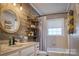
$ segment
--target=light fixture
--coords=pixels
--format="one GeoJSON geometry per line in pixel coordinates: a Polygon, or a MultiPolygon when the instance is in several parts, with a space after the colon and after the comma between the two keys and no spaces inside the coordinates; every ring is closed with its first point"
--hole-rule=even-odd
{"type": "Polygon", "coordinates": [[[20,4],[20,10],[22,10],[22,4],[20,4]]]}
{"type": "Polygon", "coordinates": [[[14,6],[16,6],[16,3],[13,3],[14,6]]]}

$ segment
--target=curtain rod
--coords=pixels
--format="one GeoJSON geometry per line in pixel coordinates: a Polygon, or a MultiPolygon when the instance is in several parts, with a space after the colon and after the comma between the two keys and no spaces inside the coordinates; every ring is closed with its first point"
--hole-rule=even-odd
{"type": "Polygon", "coordinates": [[[60,13],[54,13],[42,15],[36,16],[38,17],[47,16],[51,15],[62,14],[67,14],[69,12],[64,12],[60,13]]]}

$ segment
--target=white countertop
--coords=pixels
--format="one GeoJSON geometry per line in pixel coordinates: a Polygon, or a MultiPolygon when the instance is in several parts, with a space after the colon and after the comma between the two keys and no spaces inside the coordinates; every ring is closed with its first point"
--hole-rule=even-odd
{"type": "Polygon", "coordinates": [[[24,48],[27,48],[36,44],[36,42],[31,42],[19,43],[19,42],[15,44],[17,45],[10,46],[6,44],[3,44],[1,47],[1,55],[8,54],[8,53],[20,50],[24,48]]]}

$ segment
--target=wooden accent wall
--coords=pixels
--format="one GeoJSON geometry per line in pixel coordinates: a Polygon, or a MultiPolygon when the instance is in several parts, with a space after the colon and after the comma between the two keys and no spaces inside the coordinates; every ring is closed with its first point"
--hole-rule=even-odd
{"type": "MultiPolygon", "coordinates": [[[[22,4],[23,10],[21,12],[20,8],[20,4],[18,2],[15,7],[12,3],[2,3],[4,4],[0,4],[0,11],[1,9],[2,8],[9,9],[7,8],[12,9],[16,11],[15,13],[18,13],[19,18],[20,22],[20,27],[18,31],[15,33],[11,35],[26,35],[27,25],[28,27],[27,16],[28,16],[33,19],[37,16],[38,16],[38,14],[28,3],[24,3],[22,4]]],[[[6,39],[8,39],[8,36],[12,34],[6,35],[9,33],[4,32],[0,27],[0,33],[1,37],[0,38],[1,40],[6,39]]]]}

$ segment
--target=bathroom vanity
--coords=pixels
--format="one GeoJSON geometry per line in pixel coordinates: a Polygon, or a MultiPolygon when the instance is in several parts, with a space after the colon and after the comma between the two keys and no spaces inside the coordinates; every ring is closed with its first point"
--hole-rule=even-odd
{"type": "Polygon", "coordinates": [[[2,46],[0,53],[1,56],[30,56],[34,55],[32,56],[36,55],[36,49],[37,43],[35,42],[28,42],[24,43],[16,43],[16,45],[10,46],[9,46],[5,44],[2,46]]]}
{"type": "Polygon", "coordinates": [[[35,55],[36,54],[36,50],[37,42],[36,43],[38,35],[36,34],[38,34],[38,30],[37,26],[38,22],[35,16],[31,16],[29,12],[29,14],[25,12],[25,10],[22,11],[22,14],[20,10],[15,7],[11,4],[1,4],[2,7],[1,8],[0,14],[1,12],[0,17],[0,56],[26,56],[35,55]],[[10,38],[15,37],[12,39],[10,38]],[[27,17],[28,15],[29,17],[30,18],[27,17]],[[29,35],[30,32],[30,37],[29,35]],[[15,39],[14,41],[12,40],[15,39]],[[6,5],[6,9],[5,7],[6,5]],[[14,43],[16,44],[13,44],[14,43]]]}

